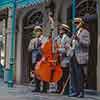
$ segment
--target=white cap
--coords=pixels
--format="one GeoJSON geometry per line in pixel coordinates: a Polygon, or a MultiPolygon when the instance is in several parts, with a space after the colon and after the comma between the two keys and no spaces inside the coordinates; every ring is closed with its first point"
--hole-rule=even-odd
{"type": "Polygon", "coordinates": [[[40,26],[35,26],[34,29],[34,31],[39,30],[43,31],[42,30],[42,27],[40,26]]]}
{"type": "Polygon", "coordinates": [[[65,24],[61,24],[60,28],[63,29],[64,29],[70,32],[70,27],[69,26],[65,24]]]}

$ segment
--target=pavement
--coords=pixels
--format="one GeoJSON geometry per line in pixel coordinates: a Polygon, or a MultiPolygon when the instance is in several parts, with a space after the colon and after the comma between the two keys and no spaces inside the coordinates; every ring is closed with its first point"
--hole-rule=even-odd
{"type": "Polygon", "coordinates": [[[89,90],[88,92],[86,92],[85,98],[81,98],[69,97],[66,95],[55,94],[51,93],[46,93],[48,94],[44,93],[34,93],[30,92],[33,90],[33,87],[29,85],[25,86],[26,85],[14,85],[14,86],[13,88],[9,88],[8,89],[7,84],[4,83],[3,80],[0,80],[0,100],[100,100],[100,95],[98,94],[92,93],[94,94],[89,94],[89,90]]]}

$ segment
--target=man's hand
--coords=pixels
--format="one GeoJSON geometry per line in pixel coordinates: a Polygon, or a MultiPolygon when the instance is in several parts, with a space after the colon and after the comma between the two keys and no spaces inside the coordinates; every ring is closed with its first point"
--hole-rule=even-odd
{"type": "Polygon", "coordinates": [[[74,38],[79,41],[79,37],[77,36],[74,38]]]}

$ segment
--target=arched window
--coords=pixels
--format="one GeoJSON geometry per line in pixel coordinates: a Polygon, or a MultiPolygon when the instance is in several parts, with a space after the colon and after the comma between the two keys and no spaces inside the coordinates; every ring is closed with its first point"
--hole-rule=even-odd
{"type": "Polygon", "coordinates": [[[35,13],[31,16],[29,23],[30,24],[37,24],[38,25],[43,23],[43,15],[41,11],[39,11],[35,13]]]}
{"type": "MultiPolygon", "coordinates": [[[[76,16],[85,17],[96,15],[96,1],[94,0],[83,0],[79,1],[81,0],[76,0],[76,9],[75,7],[76,11],[76,16]]],[[[72,19],[72,5],[68,8],[67,12],[68,11],[67,15],[69,16],[66,18],[71,19],[72,19]]]]}
{"type": "Polygon", "coordinates": [[[38,25],[42,25],[43,23],[43,13],[40,11],[31,11],[28,13],[28,17],[27,15],[24,21],[24,26],[28,26],[32,25],[33,26],[38,25]]]}
{"type": "Polygon", "coordinates": [[[76,16],[88,16],[96,14],[96,1],[92,0],[84,0],[82,1],[77,3],[76,6],[76,16]]]}

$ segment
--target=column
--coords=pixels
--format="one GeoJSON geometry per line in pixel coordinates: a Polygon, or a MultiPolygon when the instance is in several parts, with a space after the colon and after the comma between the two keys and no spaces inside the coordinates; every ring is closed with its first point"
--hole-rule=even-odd
{"type": "Polygon", "coordinates": [[[22,80],[21,81],[22,78],[21,77],[22,67],[21,69],[22,65],[22,55],[21,57],[22,53],[22,30],[23,32],[22,27],[22,20],[24,20],[19,17],[20,18],[19,23],[19,32],[17,34],[17,45],[16,49],[17,47],[16,54],[16,80],[17,84],[20,84],[22,80]]]}
{"type": "Polygon", "coordinates": [[[10,8],[9,7],[8,16],[7,29],[6,35],[7,34],[6,47],[6,62],[4,76],[4,82],[8,82],[8,76],[10,64],[9,61],[10,63],[10,55],[11,41],[11,27],[12,29],[11,24],[11,12],[12,12],[10,8]]]}

